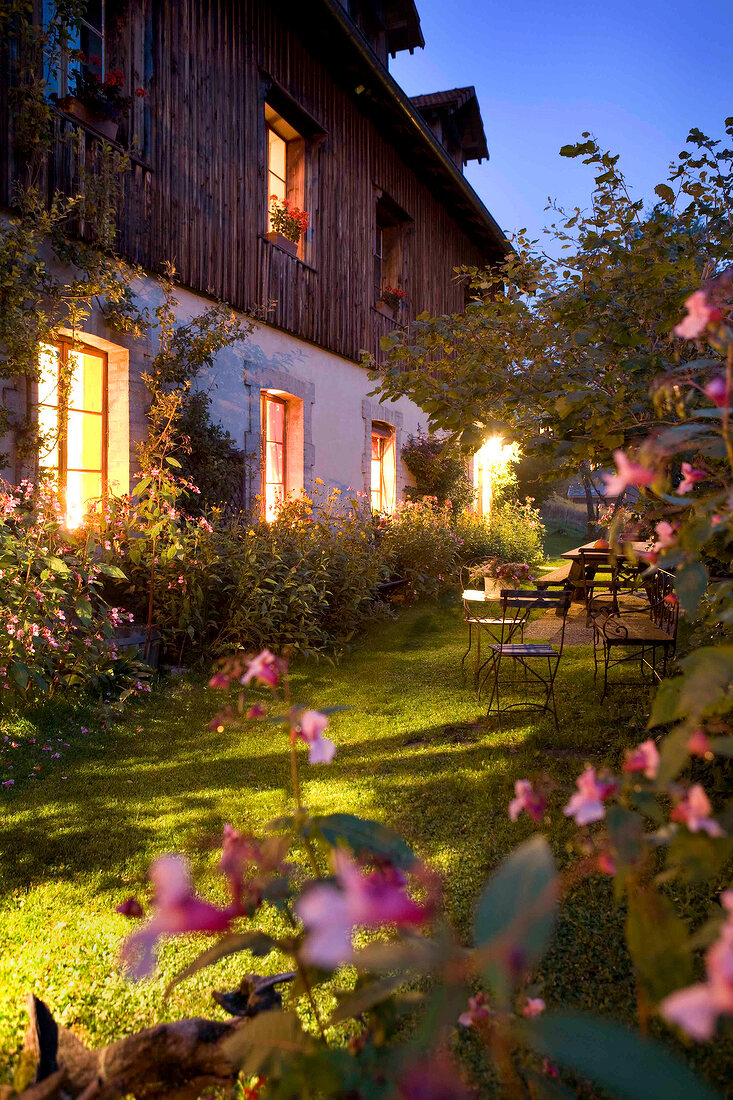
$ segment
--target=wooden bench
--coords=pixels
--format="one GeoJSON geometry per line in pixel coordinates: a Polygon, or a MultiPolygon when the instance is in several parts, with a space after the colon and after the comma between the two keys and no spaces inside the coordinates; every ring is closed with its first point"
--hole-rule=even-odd
{"type": "Polygon", "coordinates": [[[535,580],[537,589],[543,589],[550,586],[565,585],[569,580],[573,563],[569,561],[561,566],[552,570],[535,580]]]}

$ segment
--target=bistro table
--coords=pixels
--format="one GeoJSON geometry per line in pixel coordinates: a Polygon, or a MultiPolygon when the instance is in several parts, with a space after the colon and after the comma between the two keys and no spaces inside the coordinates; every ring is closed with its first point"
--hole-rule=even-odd
{"type": "MultiPolygon", "coordinates": [[[[595,542],[590,542],[565,552],[559,556],[571,562],[571,566],[567,581],[567,587],[573,589],[573,601],[580,601],[585,599],[586,589],[585,581],[592,580],[593,572],[583,577],[583,561],[587,566],[598,565],[606,565],[619,556],[612,548],[598,547],[595,542]]],[[[630,542],[631,548],[637,556],[649,549],[649,541],[630,542]]],[[[642,560],[636,564],[637,573],[641,574],[647,567],[647,563],[642,560]]]]}

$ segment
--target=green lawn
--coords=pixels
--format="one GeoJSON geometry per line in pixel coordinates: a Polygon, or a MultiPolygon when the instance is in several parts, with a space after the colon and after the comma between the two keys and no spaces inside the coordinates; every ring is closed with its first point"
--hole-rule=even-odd
{"type": "MultiPolygon", "coordinates": [[[[192,939],[166,945],[159,980],[130,986],[117,973],[116,954],[127,925],[113,907],[140,885],[151,857],[171,849],[186,850],[212,887],[214,858],[204,842],[219,836],[225,820],[252,831],[287,807],[288,760],[281,727],[265,724],[219,734],[206,727],[220,699],[193,677],[169,682],[109,729],[89,726],[89,736],[79,737],[79,720],[65,714],[62,736],[69,743],[58,762],[45,761],[40,780],[19,777],[15,788],[2,791],[0,847],[0,1071],[7,1074],[24,1027],[23,997],[31,990],[46,999],[57,1018],[95,1045],[164,1018],[196,1014],[221,1015],[209,998],[210,987],[231,988],[244,970],[274,970],[282,960],[236,957],[178,987],[165,1007],[161,995],[166,979],[195,955],[200,945],[192,939]]],[[[561,863],[571,830],[559,811],[585,760],[619,766],[624,748],[641,737],[644,721],[638,692],[616,694],[601,710],[593,687],[589,649],[569,650],[558,679],[561,733],[550,722],[518,714],[499,732],[458,672],[465,637],[459,605],[411,607],[392,622],[376,623],[342,665],[298,664],[294,671],[294,698],[318,706],[348,704],[351,709],[332,718],[332,733],[339,752],[332,766],[304,769],[304,800],[314,811],[346,810],[377,818],[400,830],[426,860],[445,874],[448,912],[460,935],[469,941],[473,905],[487,876],[512,847],[532,833],[530,822],[510,823],[506,814],[515,778],[548,773],[556,784],[551,839],[561,863]]],[[[634,1001],[631,976],[609,882],[599,876],[583,884],[563,908],[554,944],[538,975],[546,1002],[587,1007],[631,1020],[634,1001]]],[[[733,1046],[721,1043],[715,1048],[693,1048],[691,1058],[722,1090],[733,1073],[733,1046]]],[[[691,918],[701,919],[704,903],[698,892],[679,890],[676,899],[691,918]]],[[[472,1039],[460,1038],[470,1060],[472,1039]]],[[[32,722],[12,734],[28,737],[32,722]]]]}

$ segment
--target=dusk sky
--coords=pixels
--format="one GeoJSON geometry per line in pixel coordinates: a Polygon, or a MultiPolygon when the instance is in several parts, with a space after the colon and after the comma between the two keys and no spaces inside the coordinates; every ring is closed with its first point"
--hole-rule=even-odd
{"type": "Polygon", "coordinates": [[[681,150],[690,127],[696,126],[713,137],[723,137],[723,119],[733,114],[733,0],[698,0],[693,5],[676,0],[509,0],[503,3],[478,0],[417,0],[426,47],[412,55],[401,54],[389,64],[392,74],[409,95],[469,85],[476,86],[490,153],[490,162],[470,163],[465,174],[503,229],[509,232],[524,225],[537,237],[550,216],[543,211],[549,195],[567,205],[586,205],[592,184],[591,170],[580,161],[559,157],[560,146],[579,140],[583,130],[590,130],[604,147],[621,154],[621,163],[636,195],[652,198],[654,185],[665,180],[668,163],[681,150]]]}

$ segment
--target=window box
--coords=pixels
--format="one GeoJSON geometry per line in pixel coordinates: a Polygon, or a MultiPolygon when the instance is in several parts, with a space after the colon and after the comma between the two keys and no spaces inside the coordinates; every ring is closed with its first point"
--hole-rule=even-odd
{"type": "Polygon", "coordinates": [[[69,95],[59,100],[57,104],[60,110],[86,124],[108,140],[113,142],[117,136],[119,125],[116,120],[96,116],[77,96],[69,95]]]}
{"type": "Polygon", "coordinates": [[[297,257],[298,251],[298,243],[288,239],[280,233],[275,231],[268,231],[266,234],[266,239],[292,256],[297,257]]]}

